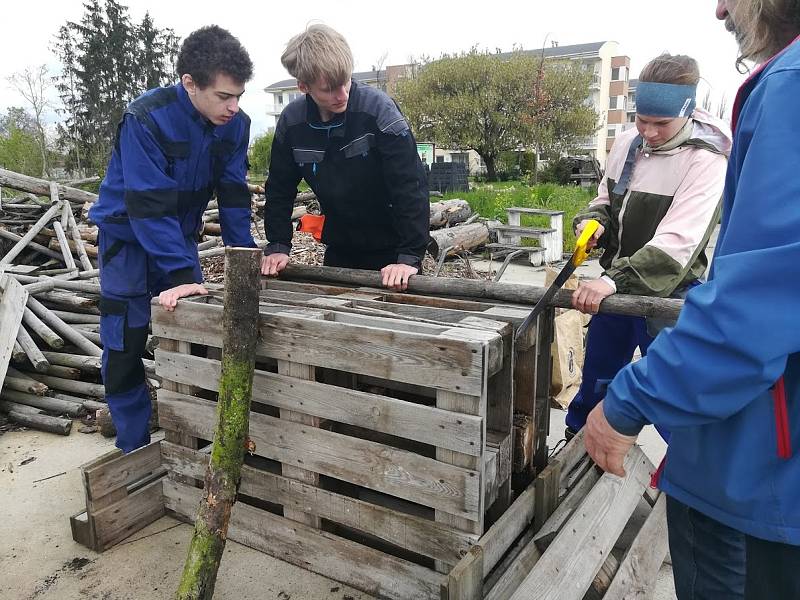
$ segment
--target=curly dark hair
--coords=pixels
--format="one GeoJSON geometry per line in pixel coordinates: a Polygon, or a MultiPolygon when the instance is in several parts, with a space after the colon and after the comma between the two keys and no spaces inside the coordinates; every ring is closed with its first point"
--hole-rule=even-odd
{"type": "Polygon", "coordinates": [[[253,64],[248,53],[239,41],[228,31],[216,25],[210,25],[198,29],[190,34],[184,41],[179,52],[176,66],[178,75],[189,74],[198,86],[202,89],[208,87],[214,80],[218,73],[223,72],[242,85],[251,79],[253,72],[253,64]]]}

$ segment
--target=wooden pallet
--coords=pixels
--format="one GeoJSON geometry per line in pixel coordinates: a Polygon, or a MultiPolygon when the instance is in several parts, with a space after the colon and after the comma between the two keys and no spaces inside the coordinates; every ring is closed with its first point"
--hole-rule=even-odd
{"type": "MultiPolygon", "coordinates": [[[[439,598],[448,587],[448,574],[510,503],[513,393],[513,327],[506,322],[447,309],[426,309],[427,317],[405,318],[403,314],[364,311],[365,291],[348,291],[358,299],[266,290],[263,295],[258,326],[260,333],[249,436],[256,448],[246,462],[239,501],[234,509],[228,537],[380,597],[391,598],[439,598]]],[[[161,450],[170,474],[162,489],[167,510],[184,521],[194,519],[207,457],[202,451],[212,438],[216,420],[216,392],[220,375],[218,352],[222,336],[222,305],[214,294],[202,299],[182,302],[175,312],[154,311],[153,333],[164,341],[156,353],[157,372],[164,382],[158,396],[159,421],[167,434],[161,450]]]]}
{"type": "Polygon", "coordinates": [[[577,435],[555,458],[517,502],[528,494],[531,522],[495,570],[484,580],[479,598],[490,600],[525,600],[532,598],[559,600],[614,600],[649,597],[667,552],[665,496],[649,487],[650,475],[656,469],[638,447],[632,448],[625,460],[626,478],[601,473],[586,455],[582,437],[577,435]]]}
{"type": "MultiPolygon", "coordinates": [[[[514,433],[513,463],[517,488],[522,490],[547,463],[547,438],[549,423],[549,394],[552,360],[550,351],[553,338],[554,309],[548,309],[516,344],[507,354],[514,358],[506,367],[512,370],[513,387],[511,395],[512,409],[515,424],[511,425],[506,421],[507,410],[498,404],[508,401],[508,392],[501,387],[494,393],[489,394],[488,429],[505,432],[511,426],[514,433]]],[[[265,301],[292,302],[299,306],[317,306],[406,319],[419,319],[442,323],[457,324],[466,319],[477,318],[506,322],[516,329],[529,313],[530,308],[498,303],[391,292],[385,289],[359,288],[269,279],[264,281],[262,296],[265,301]]]]}
{"type": "Polygon", "coordinates": [[[106,550],[165,514],[161,480],[167,472],[162,464],[160,440],[126,455],[116,449],[82,466],[81,471],[85,494],[86,508],[69,519],[74,540],[98,552],[106,550]]]}

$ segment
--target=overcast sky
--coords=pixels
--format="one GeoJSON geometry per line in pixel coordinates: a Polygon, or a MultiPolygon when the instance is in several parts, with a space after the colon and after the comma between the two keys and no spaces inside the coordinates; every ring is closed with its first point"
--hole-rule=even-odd
{"type": "MultiPolygon", "coordinates": [[[[664,51],[688,54],[699,60],[702,75],[711,88],[715,104],[724,94],[729,111],[742,76],[735,69],[736,43],[714,16],[715,0],[584,0],[459,2],[406,0],[402,2],[341,0],[298,0],[247,2],[239,0],[121,0],[138,22],[148,10],[158,27],[171,27],[181,37],[206,24],[218,24],[230,30],[246,46],[255,64],[255,74],[241,103],[252,119],[254,135],[272,123],[264,111],[271,98],[261,90],[271,83],[288,77],[279,60],[288,39],[316,19],[338,29],[348,40],[354,53],[356,70],[369,70],[384,53],[389,53],[385,64],[403,64],[412,57],[431,56],[467,50],[472,46],[507,51],[517,45],[530,50],[555,41],[564,45],[611,40],[619,42],[621,53],[630,56],[633,77],[649,59],[664,51]]],[[[7,75],[45,62],[55,74],[61,69],[50,48],[57,29],[68,20],[78,21],[84,12],[80,0],[24,0],[4,3],[0,47],[0,111],[25,102],[6,82],[7,75]]]]}

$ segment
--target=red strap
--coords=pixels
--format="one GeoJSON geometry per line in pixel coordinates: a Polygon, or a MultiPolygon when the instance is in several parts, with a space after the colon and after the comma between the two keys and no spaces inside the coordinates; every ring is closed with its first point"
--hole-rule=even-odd
{"type": "Polygon", "coordinates": [[[778,452],[778,456],[784,459],[788,459],[792,457],[791,439],[784,378],[781,377],[772,388],[772,393],[774,401],[778,452]]]}
{"type": "Polygon", "coordinates": [[[657,469],[651,474],[650,487],[654,489],[657,489],[659,485],[661,476],[663,472],[665,466],[666,460],[666,455],[660,463],[657,469]]]}

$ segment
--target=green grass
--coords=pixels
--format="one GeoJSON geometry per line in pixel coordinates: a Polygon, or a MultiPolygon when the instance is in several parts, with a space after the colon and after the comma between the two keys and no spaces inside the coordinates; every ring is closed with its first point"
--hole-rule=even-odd
{"type": "MultiPolygon", "coordinates": [[[[561,186],[553,184],[543,184],[529,186],[520,181],[500,182],[478,184],[476,188],[468,192],[449,192],[444,195],[444,199],[460,198],[468,202],[473,211],[484,217],[501,221],[507,223],[506,207],[539,208],[564,211],[564,252],[570,252],[574,249],[575,237],[572,228],[572,221],[576,213],[587,206],[594,197],[594,193],[574,186],[561,186]]],[[[534,216],[522,215],[522,226],[545,227],[550,223],[546,216],[534,216]]]]}

